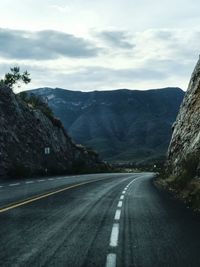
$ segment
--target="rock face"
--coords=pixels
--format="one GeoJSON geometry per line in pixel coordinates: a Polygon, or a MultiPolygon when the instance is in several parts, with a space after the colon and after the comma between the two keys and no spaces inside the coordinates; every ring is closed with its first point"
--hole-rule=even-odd
{"type": "Polygon", "coordinates": [[[105,159],[111,161],[132,161],[137,163],[152,162],[157,159],[164,158],[171,138],[171,127],[176,118],[179,108],[184,96],[184,92],[178,88],[168,88],[144,91],[123,89],[119,90],[105,91],[82,92],[60,89],[42,88],[37,90],[32,90],[31,92],[45,99],[55,114],[62,122],[67,131],[76,142],[83,144],[96,150],[105,159]]]}
{"type": "MultiPolygon", "coordinates": [[[[183,102],[180,109],[177,119],[174,125],[173,133],[171,141],[168,152],[168,168],[170,168],[173,174],[178,175],[182,172],[182,164],[185,159],[190,155],[199,155],[200,147],[200,58],[194,70],[189,84],[188,89],[183,102]]],[[[197,165],[197,171],[199,168],[197,165]]]]}
{"type": "Polygon", "coordinates": [[[28,106],[20,97],[15,95],[10,88],[0,86],[0,176],[5,176],[21,174],[27,175],[42,174],[47,170],[49,174],[72,172],[79,171],[82,169],[93,171],[104,166],[100,161],[97,154],[92,151],[87,151],[84,147],[75,145],[62,127],[54,125],[52,121],[48,118],[39,110],[34,109],[28,106]],[[50,154],[45,155],[45,147],[50,147],[50,154]]]}

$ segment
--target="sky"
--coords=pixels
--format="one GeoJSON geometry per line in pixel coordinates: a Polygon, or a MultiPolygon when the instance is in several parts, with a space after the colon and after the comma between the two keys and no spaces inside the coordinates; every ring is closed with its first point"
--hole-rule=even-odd
{"type": "Polygon", "coordinates": [[[199,0],[92,0],[0,0],[0,7],[1,12],[0,21],[0,77],[3,77],[10,67],[17,65],[23,70],[30,72],[32,81],[29,85],[15,89],[19,91],[41,87],[56,87],[82,91],[105,90],[124,88],[143,90],[153,88],[158,88],[175,86],[186,90],[192,72],[200,53],[200,4],[199,0]]]}

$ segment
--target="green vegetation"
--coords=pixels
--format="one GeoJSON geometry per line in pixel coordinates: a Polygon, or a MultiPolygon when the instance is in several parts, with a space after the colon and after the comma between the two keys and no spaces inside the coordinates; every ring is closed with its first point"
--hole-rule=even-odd
{"type": "Polygon", "coordinates": [[[191,181],[197,174],[197,170],[199,162],[200,157],[200,153],[196,152],[195,152],[187,155],[187,157],[183,159],[181,168],[183,171],[180,178],[185,184],[182,185],[187,185],[187,183],[191,181]]]}
{"type": "Polygon", "coordinates": [[[19,95],[21,98],[22,99],[31,107],[35,109],[39,109],[40,110],[48,117],[52,117],[54,116],[52,111],[49,107],[48,104],[47,104],[38,97],[34,95],[33,94],[29,95],[25,92],[21,92],[19,95]]]}
{"type": "Polygon", "coordinates": [[[181,172],[177,175],[172,174],[172,171],[168,168],[167,170],[165,167],[160,171],[158,176],[156,180],[156,184],[174,193],[178,198],[183,200],[188,205],[194,209],[200,211],[200,180],[196,177],[199,175],[198,172],[198,166],[200,157],[200,153],[198,152],[194,152],[189,154],[182,160],[180,168],[181,172]]]}
{"type": "MultiPolygon", "coordinates": [[[[19,95],[22,100],[27,103],[29,107],[31,107],[35,109],[38,109],[50,119],[55,126],[59,127],[63,127],[61,121],[55,117],[52,111],[46,103],[41,100],[42,99],[34,95],[33,94],[29,95],[25,92],[21,92],[19,95]]],[[[0,85],[2,86],[6,86],[12,89],[14,85],[18,84],[18,87],[20,82],[27,84],[31,82],[30,74],[26,71],[25,70],[22,74],[20,71],[20,67],[14,66],[16,67],[10,68],[10,72],[5,74],[4,78],[0,80],[0,85]]]]}
{"type": "Polygon", "coordinates": [[[197,170],[199,162],[200,156],[200,154],[196,152],[194,152],[189,154],[182,160],[180,168],[181,170],[179,174],[180,175],[175,176],[171,175],[168,175],[168,173],[165,173],[165,176],[167,183],[174,187],[177,190],[182,190],[186,188],[195,177],[197,174],[197,170]]]}
{"type": "Polygon", "coordinates": [[[48,104],[43,101],[42,100],[41,98],[33,94],[29,95],[25,92],[21,92],[19,95],[21,99],[27,103],[29,107],[40,110],[41,112],[47,116],[56,127],[63,128],[62,124],[60,120],[56,118],[55,117],[51,109],[48,105],[48,104]]]}
{"type": "Polygon", "coordinates": [[[27,84],[31,82],[30,74],[26,71],[22,73],[20,73],[20,67],[14,66],[16,67],[10,68],[10,72],[5,74],[4,78],[0,80],[0,85],[9,86],[7,87],[13,88],[14,85],[20,82],[27,84]]]}
{"type": "Polygon", "coordinates": [[[32,175],[32,171],[22,163],[17,162],[13,162],[12,165],[12,166],[9,170],[8,175],[11,177],[19,178],[26,177],[31,177],[32,175]]]}

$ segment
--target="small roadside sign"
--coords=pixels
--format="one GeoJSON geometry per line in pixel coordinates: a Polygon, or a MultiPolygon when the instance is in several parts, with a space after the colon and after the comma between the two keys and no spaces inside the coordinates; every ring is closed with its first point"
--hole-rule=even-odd
{"type": "Polygon", "coordinates": [[[49,147],[45,147],[44,151],[45,155],[51,154],[50,153],[50,148],[49,147]]]}

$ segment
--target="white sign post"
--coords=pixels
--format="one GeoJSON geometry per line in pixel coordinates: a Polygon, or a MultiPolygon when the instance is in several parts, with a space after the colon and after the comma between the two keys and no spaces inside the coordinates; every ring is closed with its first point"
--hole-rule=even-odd
{"type": "MultiPolygon", "coordinates": [[[[49,155],[50,153],[50,147],[45,147],[44,152],[45,155],[49,155]]],[[[46,175],[48,171],[48,169],[46,166],[45,171],[46,175]]],[[[46,164],[45,165],[47,166],[47,157],[46,160],[46,164]]]]}
{"type": "Polygon", "coordinates": [[[45,152],[45,156],[46,155],[50,154],[50,148],[49,147],[45,147],[44,154],[45,152]]]}

